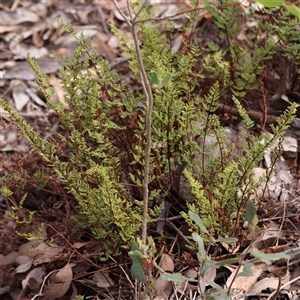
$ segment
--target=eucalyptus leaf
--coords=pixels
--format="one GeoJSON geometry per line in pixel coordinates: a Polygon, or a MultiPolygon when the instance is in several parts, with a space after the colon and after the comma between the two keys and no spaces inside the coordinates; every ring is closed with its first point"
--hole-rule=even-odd
{"type": "Polygon", "coordinates": [[[190,217],[199,227],[201,231],[205,233],[209,233],[207,229],[203,223],[200,217],[195,213],[191,211],[188,212],[188,213],[190,217]]]}
{"type": "Polygon", "coordinates": [[[159,83],[159,81],[157,73],[153,72],[152,73],[151,80],[150,81],[152,85],[158,85],[159,83]]]}
{"type": "Polygon", "coordinates": [[[250,252],[254,257],[259,259],[267,263],[267,264],[271,264],[272,261],[276,261],[283,258],[284,259],[288,259],[291,257],[284,253],[277,253],[267,254],[262,252],[255,248],[250,251],[250,252]]]}
{"type": "Polygon", "coordinates": [[[250,200],[248,200],[246,207],[245,220],[248,221],[249,224],[252,224],[252,221],[256,213],[256,208],[255,210],[254,203],[250,200]]]}
{"type": "Polygon", "coordinates": [[[218,242],[223,242],[227,244],[231,244],[236,242],[239,240],[236,238],[219,238],[215,241],[218,242]]]}
{"type": "Polygon", "coordinates": [[[166,272],[161,274],[159,279],[164,280],[178,282],[184,282],[188,281],[193,282],[197,282],[197,280],[189,278],[184,276],[180,273],[170,273],[166,272]]]}
{"type": "Polygon", "coordinates": [[[162,88],[163,87],[168,84],[171,79],[172,75],[172,73],[171,75],[170,73],[166,75],[162,81],[161,84],[162,88]]]}
{"type": "Polygon", "coordinates": [[[203,239],[201,237],[198,233],[193,232],[192,235],[192,237],[194,240],[198,245],[198,249],[199,257],[205,257],[206,255],[206,251],[205,251],[203,239]]]}
{"type": "Polygon", "coordinates": [[[146,271],[143,267],[142,251],[136,246],[135,242],[133,242],[131,252],[130,250],[129,255],[133,262],[131,269],[131,273],[133,277],[141,282],[145,283],[146,281],[147,269],[146,271]]]}
{"type": "Polygon", "coordinates": [[[254,265],[251,263],[246,263],[243,268],[243,271],[236,276],[239,277],[244,276],[249,277],[253,275],[252,267],[254,265]]]}
{"type": "Polygon", "coordinates": [[[239,258],[229,258],[231,259],[227,259],[220,261],[215,262],[215,267],[217,268],[221,266],[231,264],[235,264],[239,262],[239,258]]]}
{"type": "Polygon", "coordinates": [[[286,10],[295,16],[299,19],[299,23],[300,21],[300,8],[298,7],[294,4],[290,5],[285,5],[286,10]]]}
{"type": "Polygon", "coordinates": [[[220,286],[217,284],[213,282],[210,283],[210,284],[213,288],[206,299],[209,300],[230,300],[230,298],[227,294],[225,290],[220,286]]]}
{"type": "Polygon", "coordinates": [[[257,1],[258,0],[254,1],[262,4],[266,7],[271,7],[282,6],[284,2],[284,0],[259,0],[257,1]]]}

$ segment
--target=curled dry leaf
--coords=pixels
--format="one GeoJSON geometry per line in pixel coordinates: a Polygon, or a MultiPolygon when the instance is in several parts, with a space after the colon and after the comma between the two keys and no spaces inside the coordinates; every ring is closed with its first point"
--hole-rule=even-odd
{"type": "Polygon", "coordinates": [[[78,294],[78,292],[76,287],[72,282],[72,294],[69,299],[76,299],[76,297],[78,294]]]}
{"type": "Polygon", "coordinates": [[[264,290],[268,289],[269,288],[272,290],[276,290],[278,287],[279,282],[279,278],[263,278],[263,279],[259,281],[251,288],[249,292],[252,293],[260,293],[264,290]]]}
{"type": "Polygon", "coordinates": [[[53,280],[49,285],[45,287],[45,291],[43,293],[44,298],[46,299],[53,300],[57,299],[65,295],[65,294],[68,290],[71,284],[73,276],[71,265],[68,263],[57,273],[53,280]]]}
{"type": "Polygon", "coordinates": [[[60,253],[61,253],[63,249],[60,247],[54,244],[53,244],[50,246],[44,243],[40,243],[37,247],[33,248],[31,252],[36,253],[35,256],[33,264],[36,266],[42,263],[53,261],[53,257],[55,257],[60,253]]]}
{"type": "Polygon", "coordinates": [[[8,254],[9,255],[4,256],[0,256],[0,262],[0,266],[5,265],[16,262],[17,258],[21,255],[25,255],[31,257],[29,258],[34,258],[33,266],[34,265],[36,265],[47,262],[52,261],[54,256],[56,256],[63,251],[63,248],[58,246],[54,243],[50,246],[45,243],[41,243],[37,241],[33,240],[32,240],[20,246],[19,251],[13,251],[8,254]]]}
{"type": "Polygon", "coordinates": [[[94,274],[92,279],[95,281],[97,286],[103,288],[108,288],[114,284],[114,283],[110,277],[108,272],[98,272],[94,274]]]}
{"type": "Polygon", "coordinates": [[[39,284],[41,284],[43,280],[44,274],[45,276],[45,271],[43,267],[37,267],[30,271],[26,277],[22,282],[22,286],[24,290],[29,284],[30,286],[30,279],[35,279],[35,281],[39,284]]]}
{"type": "MultiPolygon", "coordinates": [[[[280,245],[284,245],[286,243],[282,232],[280,229],[280,225],[276,223],[272,222],[268,223],[270,224],[267,224],[263,234],[258,237],[253,244],[257,249],[261,251],[266,252],[271,248],[273,248],[272,246],[276,244],[278,241],[280,245]]],[[[276,253],[274,248],[272,253],[276,253]]],[[[282,249],[280,249],[278,252],[282,251],[282,249]]]]}
{"type": "MultiPolygon", "coordinates": [[[[287,273],[287,265],[286,263],[286,265],[282,266],[271,265],[268,269],[268,271],[276,277],[282,277],[286,275],[283,275],[287,273]]],[[[287,260],[286,262],[287,263],[287,260]]]]}
{"type": "Polygon", "coordinates": [[[33,258],[31,258],[28,256],[24,255],[20,255],[16,260],[16,261],[19,265],[16,269],[16,273],[23,273],[29,270],[31,267],[33,260],[33,258]]]}
{"type": "MultiPolygon", "coordinates": [[[[282,275],[282,273],[276,277],[268,277],[264,278],[253,285],[253,286],[249,291],[249,293],[260,293],[268,288],[273,290],[277,290],[278,288],[279,282],[282,286],[283,285],[289,282],[291,278],[290,279],[291,276],[289,270],[285,268],[284,271],[285,271],[282,275]],[[282,278],[280,282],[279,281],[279,277],[281,277],[282,278]]],[[[288,285],[284,288],[287,290],[291,289],[290,288],[290,285],[288,285]]]]}

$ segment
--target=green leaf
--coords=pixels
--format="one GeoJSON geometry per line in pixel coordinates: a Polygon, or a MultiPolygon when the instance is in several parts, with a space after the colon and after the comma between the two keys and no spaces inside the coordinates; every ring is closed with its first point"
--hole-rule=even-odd
{"type": "Polygon", "coordinates": [[[145,10],[147,14],[148,15],[152,14],[151,13],[150,5],[147,5],[145,8],[145,10]]]}
{"type": "Polygon", "coordinates": [[[249,277],[253,275],[252,267],[254,265],[251,263],[246,263],[243,268],[243,271],[236,276],[239,277],[244,276],[249,277]]]}
{"type": "Polygon", "coordinates": [[[168,84],[172,76],[172,74],[170,73],[166,75],[162,81],[161,84],[162,88],[163,87],[168,84]]]}
{"type": "Polygon", "coordinates": [[[201,231],[205,233],[209,233],[207,229],[203,223],[200,217],[195,213],[191,211],[188,212],[188,213],[190,217],[199,227],[201,231]]]}
{"type": "Polygon", "coordinates": [[[204,245],[202,237],[197,233],[193,232],[192,234],[192,238],[193,238],[196,243],[197,241],[198,247],[199,258],[200,257],[204,257],[206,256],[206,252],[204,248],[204,245]]]}
{"type": "Polygon", "coordinates": [[[215,263],[215,267],[217,268],[221,266],[230,264],[234,264],[239,262],[239,259],[237,258],[230,258],[232,259],[227,259],[220,261],[219,261],[215,263]]]}
{"type": "Polygon", "coordinates": [[[293,4],[291,5],[285,5],[286,10],[298,18],[300,22],[300,8],[293,4]]]}
{"type": "Polygon", "coordinates": [[[239,240],[236,238],[219,238],[215,241],[218,242],[223,242],[227,244],[229,244],[237,242],[239,240]]]}
{"type": "Polygon", "coordinates": [[[246,207],[246,209],[245,220],[248,221],[249,224],[251,224],[254,217],[256,213],[256,210],[252,201],[250,200],[248,200],[246,207]]]}
{"type": "Polygon", "coordinates": [[[213,282],[210,282],[210,284],[213,288],[206,299],[209,300],[230,300],[230,299],[225,290],[219,285],[213,282]]]}
{"type": "Polygon", "coordinates": [[[254,1],[262,4],[266,7],[271,7],[282,6],[284,2],[284,0],[256,0],[258,1],[254,1]]]}
{"type": "Polygon", "coordinates": [[[252,221],[252,224],[250,226],[250,230],[253,231],[257,231],[257,232],[259,231],[259,227],[257,225],[259,221],[257,215],[255,215],[252,221]]]}
{"type": "Polygon", "coordinates": [[[131,269],[131,272],[132,276],[141,282],[145,283],[146,282],[146,278],[147,272],[143,267],[143,258],[142,260],[143,255],[142,251],[139,249],[135,243],[136,242],[133,242],[131,251],[129,252],[129,256],[130,256],[133,262],[131,269]]]}
{"type": "Polygon", "coordinates": [[[152,74],[150,82],[152,85],[158,85],[159,82],[157,74],[158,73],[152,72],[152,74]]]}
{"type": "Polygon", "coordinates": [[[263,261],[268,264],[271,264],[272,261],[276,261],[283,258],[284,259],[288,259],[291,257],[284,253],[282,253],[266,254],[262,252],[259,251],[259,250],[255,248],[250,251],[250,252],[254,257],[259,259],[263,261]]]}
{"type": "Polygon", "coordinates": [[[179,273],[170,273],[166,272],[161,274],[159,279],[164,280],[178,282],[184,282],[188,281],[197,282],[197,280],[186,277],[179,273]]]}
{"type": "Polygon", "coordinates": [[[251,200],[248,200],[246,207],[245,219],[248,223],[248,229],[252,232],[256,230],[257,228],[258,219],[256,214],[256,210],[254,204],[251,200]]]}
{"type": "Polygon", "coordinates": [[[212,260],[211,261],[207,255],[206,258],[208,260],[204,260],[200,270],[200,277],[203,278],[210,277],[209,272],[215,272],[216,267],[215,266],[215,261],[212,260]]]}

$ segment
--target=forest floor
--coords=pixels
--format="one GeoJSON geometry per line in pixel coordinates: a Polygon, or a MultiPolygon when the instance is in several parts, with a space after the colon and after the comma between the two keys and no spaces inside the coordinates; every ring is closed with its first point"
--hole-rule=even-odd
{"type": "MultiPolygon", "coordinates": [[[[37,184],[36,176],[48,176],[37,172],[42,164],[41,160],[28,145],[12,121],[11,117],[0,107],[1,122],[0,127],[0,176],[3,184],[9,178],[15,182],[15,188],[21,191],[18,196],[28,193],[19,219],[28,218],[30,211],[36,211],[31,223],[19,223],[6,213],[20,204],[20,197],[13,196],[8,199],[1,195],[0,202],[0,298],[4,300],[31,299],[40,292],[42,277],[58,270],[63,271],[61,275],[62,281],[58,283],[54,281],[47,283],[43,290],[44,296],[49,299],[75,299],[75,295],[83,295],[88,299],[132,299],[134,287],[129,280],[131,259],[125,255],[117,261],[111,260],[104,262],[99,261],[103,254],[103,249],[100,242],[94,239],[90,231],[81,229],[70,217],[76,209],[76,203],[69,198],[60,184],[53,182],[40,190],[37,184]],[[25,239],[24,234],[28,233],[37,234],[42,223],[46,224],[42,234],[49,243],[25,239]],[[71,276],[72,282],[67,280],[71,276]]],[[[0,24],[1,28],[0,49],[0,97],[10,102],[24,119],[45,138],[51,138],[59,129],[59,118],[47,105],[35,80],[34,74],[26,60],[27,52],[38,62],[42,71],[49,75],[51,84],[56,88],[54,102],[63,101],[64,93],[61,87],[58,69],[64,65],[53,56],[52,51],[71,56],[77,44],[74,39],[66,34],[58,25],[55,18],[59,17],[66,21],[70,21],[76,30],[84,32],[85,37],[90,37],[100,56],[108,60],[113,68],[119,73],[121,82],[130,86],[134,90],[137,84],[126,59],[123,59],[118,37],[111,32],[109,24],[113,24],[128,34],[129,29],[111,1],[98,0],[64,1],[4,0],[0,6],[0,24]]],[[[269,253],[284,252],[290,255],[291,259],[280,264],[265,264],[256,268],[249,280],[236,283],[235,290],[252,291],[252,299],[267,299],[272,292],[277,291],[276,299],[299,299],[300,287],[300,254],[299,183],[298,141],[300,134],[300,119],[296,118],[292,128],[288,131],[284,154],[289,166],[278,180],[276,188],[277,198],[271,199],[265,210],[260,224],[262,229],[255,238],[260,250],[269,253]]],[[[286,90],[276,98],[282,79],[286,77],[285,70],[292,69],[288,58],[276,56],[268,64],[268,70],[262,79],[263,84],[242,102],[252,119],[256,121],[256,131],[260,132],[269,129],[268,125],[293,101],[300,103],[300,77],[295,75],[293,89],[286,90]]],[[[176,253],[169,254],[177,271],[194,269],[197,264],[195,256],[188,248],[177,246],[176,253]]],[[[230,100],[223,98],[220,104],[218,112],[223,125],[234,128],[240,120],[230,100]]],[[[203,44],[213,41],[218,42],[218,30],[211,17],[207,17],[198,22],[200,29],[197,34],[201,36],[203,44]]],[[[161,4],[158,0],[157,15],[176,15],[179,9],[190,10],[189,1],[165,1],[161,4]]],[[[162,294],[169,293],[171,299],[177,299],[179,293],[186,299],[190,299],[188,293],[196,293],[191,285],[179,288],[174,285],[164,285],[155,299],[168,299],[162,294]],[[177,288],[177,297],[173,295],[177,288]]],[[[234,268],[229,265],[218,270],[219,284],[225,284],[234,268]]],[[[173,50],[178,51],[183,45],[183,35],[174,41],[173,50]]],[[[239,254],[253,237],[244,235],[245,245],[235,251],[239,254]]],[[[181,15],[176,21],[179,28],[187,20],[181,15]]],[[[125,1],[118,1],[122,10],[126,10],[125,1]]],[[[203,86],[209,86],[209,82],[202,81],[203,86]]],[[[243,33],[237,38],[244,40],[243,33]]]]}

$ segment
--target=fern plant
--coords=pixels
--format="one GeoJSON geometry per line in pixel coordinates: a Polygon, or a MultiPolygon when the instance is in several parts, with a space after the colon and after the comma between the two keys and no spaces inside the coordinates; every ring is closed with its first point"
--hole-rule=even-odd
{"type": "MultiPolygon", "coordinates": [[[[257,183],[252,180],[252,169],[262,159],[264,151],[275,143],[282,136],[294,117],[296,106],[292,105],[278,120],[278,127],[273,126],[274,137],[263,136],[257,139],[249,132],[253,124],[238,99],[257,86],[256,76],[264,69],[262,62],[270,58],[274,45],[271,40],[266,47],[266,51],[251,44],[245,45],[243,49],[231,41],[228,46],[229,61],[224,58],[224,50],[211,52],[219,46],[210,44],[210,48],[200,51],[199,40],[185,39],[183,47],[177,52],[172,51],[171,38],[161,34],[159,26],[153,21],[142,22],[142,20],[152,18],[154,11],[137,8],[141,22],[135,24],[141,36],[143,46],[139,57],[135,47],[121,31],[112,26],[112,31],[120,37],[123,49],[131,58],[130,67],[139,82],[139,59],[142,59],[153,97],[152,129],[150,158],[149,199],[153,205],[153,210],[148,210],[148,217],[157,216],[156,201],[160,197],[183,210],[186,203],[179,203],[181,181],[186,176],[196,196],[193,202],[187,204],[190,210],[201,215],[205,226],[223,234],[233,233],[240,219],[244,206],[257,183]],[[225,95],[231,97],[244,121],[246,132],[243,145],[245,156],[234,157],[234,144],[227,146],[225,133],[216,114],[220,98],[225,95]],[[201,80],[208,75],[212,83],[205,94],[201,93],[201,80]],[[209,154],[216,146],[220,153],[219,157],[210,159],[209,154]],[[214,135],[216,143],[208,143],[208,137],[214,135]],[[199,58],[206,53],[200,69],[199,58]],[[248,60],[240,64],[245,52],[248,60]]],[[[137,91],[133,94],[127,86],[120,84],[117,72],[110,69],[109,63],[102,59],[91,46],[91,41],[78,34],[71,26],[60,21],[60,25],[77,39],[78,47],[74,52],[73,58],[65,58],[66,67],[60,69],[63,87],[66,92],[63,103],[52,104],[54,90],[47,76],[41,72],[35,61],[27,57],[49,106],[57,112],[63,132],[56,136],[70,150],[66,160],[61,160],[59,144],[42,139],[2,98],[1,103],[16,121],[24,136],[35,150],[56,174],[81,207],[81,215],[75,217],[82,226],[89,227],[97,238],[106,241],[108,249],[115,254],[119,253],[121,246],[128,246],[139,234],[142,221],[143,178],[145,174],[145,146],[148,140],[145,125],[148,117],[144,94],[137,91]]],[[[221,37],[229,41],[236,32],[238,26],[231,26],[235,18],[229,18],[231,10],[227,12],[224,19],[217,15],[218,11],[211,9],[211,13],[215,16],[218,26],[225,28],[227,33],[221,37]]],[[[187,37],[195,27],[196,14],[192,13],[187,25],[177,33],[187,37]]],[[[232,8],[232,14],[238,14],[236,8],[232,8]]],[[[192,225],[187,215],[183,213],[187,220],[192,225]]]]}
{"type": "Polygon", "coordinates": [[[24,135],[35,150],[48,164],[55,172],[65,185],[69,193],[73,195],[81,207],[81,213],[85,220],[85,226],[90,227],[96,238],[107,241],[109,249],[117,254],[120,245],[126,245],[134,238],[140,227],[141,217],[139,206],[134,204],[134,200],[125,186],[121,181],[122,171],[120,165],[121,150],[116,147],[108,137],[109,134],[113,135],[116,130],[122,132],[123,126],[113,121],[109,114],[123,105],[127,106],[131,109],[134,105],[129,102],[135,100],[127,93],[127,104],[123,104],[124,87],[118,83],[118,77],[115,71],[111,71],[108,62],[98,58],[95,51],[90,47],[90,42],[81,37],[78,41],[80,45],[75,52],[73,58],[66,61],[67,67],[61,70],[62,83],[66,92],[65,101],[66,105],[61,103],[54,105],[50,102],[54,92],[50,85],[49,80],[45,74],[41,74],[38,66],[28,55],[28,60],[32,67],[46,99],[50,107],[54,109],[60,117],[62,128],[67,135],[57,134],[61,140],[71,150],[67,162],[62,161],[58,155],[59,146],[42,139],[37,133],[33,131],[27,123],[14,112],[7,102],[2,101],[3,107],[13,116],[24,135]],[[80,61],[84,53],[86,54],[83,62],[80,61]],[[92,69],[87,68],[92,63],[92,69]]]}

